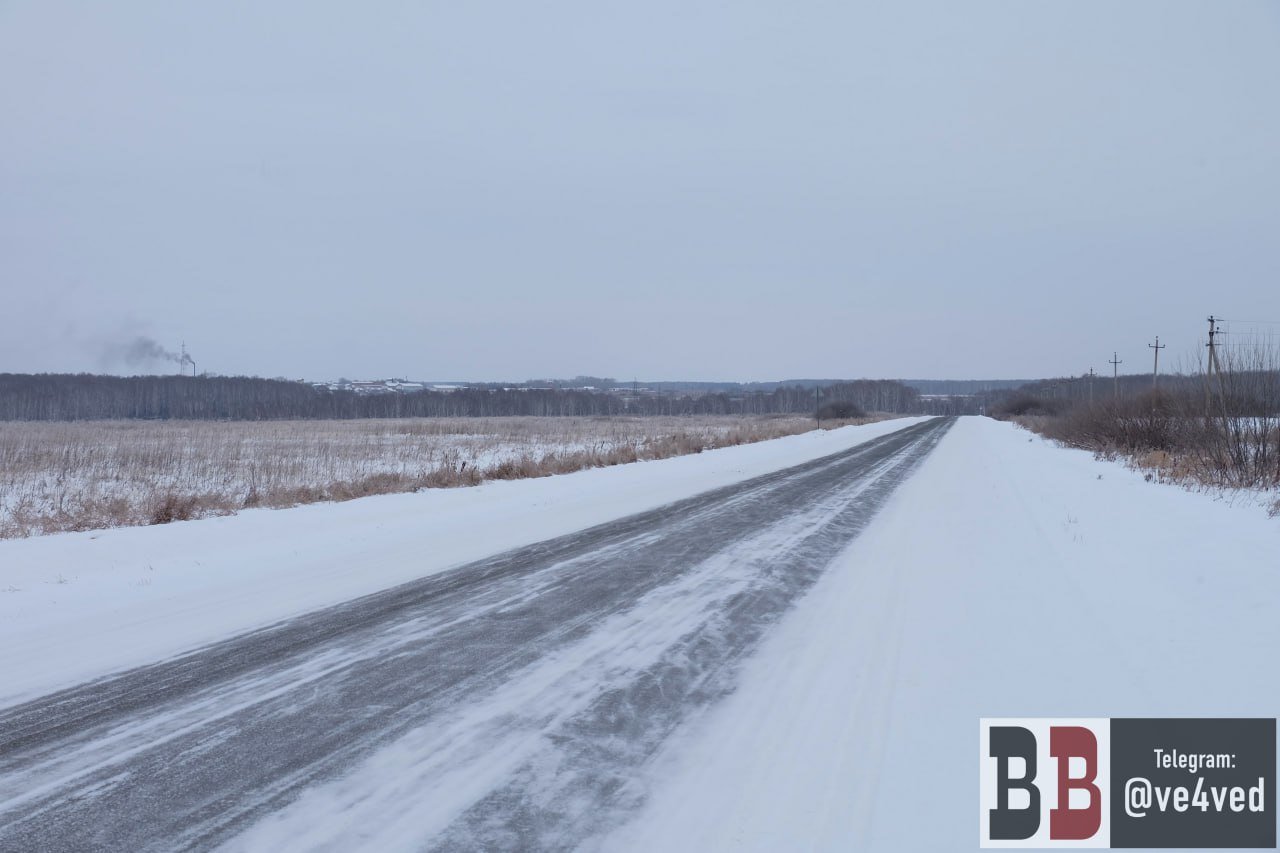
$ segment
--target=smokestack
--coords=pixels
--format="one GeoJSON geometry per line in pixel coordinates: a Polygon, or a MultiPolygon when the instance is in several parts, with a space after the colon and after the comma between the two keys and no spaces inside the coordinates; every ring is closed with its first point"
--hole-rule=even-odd
{"type": "Polygon", "coordinates": [[[194,360],[186,350],[184,341],[181,345],[180,355],[178,359],[180,375],[185,375],[185,365],[190,365],[192,371],[191,375],[196,377],[196,365],[194,360]]]}

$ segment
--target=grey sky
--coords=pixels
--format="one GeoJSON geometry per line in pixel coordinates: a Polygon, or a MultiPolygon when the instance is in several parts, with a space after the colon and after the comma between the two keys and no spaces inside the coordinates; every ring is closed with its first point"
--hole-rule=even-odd
{"type": "Polygon", "coordinates": [[[184,338],[203,370],[302,377],[383,376],[489,379],[589,373],[627,378],[773,379],[797,376],[1002,377],[1102,371],[1113,348],[1135,369],[1148,361],[1147,341],[1160,334],[1170,361],[1193,351],[1209,311],[1280,334],[1280,302],[1280,2],[704,2],[693,0],[332,4],[273,2],[67,4],[43,0],[0,3],[0,371],[98,370],[140,334],[175,349],[184,338]]]}

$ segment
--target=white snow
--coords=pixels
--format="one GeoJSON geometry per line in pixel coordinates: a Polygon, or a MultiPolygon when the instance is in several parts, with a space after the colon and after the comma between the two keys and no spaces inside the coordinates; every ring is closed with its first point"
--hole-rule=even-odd
{"type": "Polygon", "coordinates": [[[149,663],[235,634],[530,543],[562,535],[847,448],[922,420],[913,418],[806,434],[681,457],[531,480],[487,483],[477,487],[374,497],[338,504],[317,504],[285,510],[249,510],[233,516],[151,527],[64,534],[0,542],[0,707],[124,668],[149,663]]]}
{"type": "MultiPolygon", "coordinates": [[[[736,692],[673,734],[633,784],[646,803],[629,822],[589,846],[609,851],[694,850],[948,850],[974,847],[978,828],[978,720],[982,717],[1275,716],[1280,698],[1274,663],[1280,640],[1280,525],[1261,508],[1145,481],[1141,474],[986,419],[964,417],[743,667],[736,692]]],[[[0,594],[0,689],[11,701],[523,544],[584,527],[851,446],[909,423],[898,421],[548,479],[495,483],[472,489],[391,496],[173,525],[0,542],[0,594]]],[[[411,846],[422,838],[424,816],[447,819],[532,747],[541,715],[571,711],[613,668],[633,665],[583,644],[512,681],[486,706],[378,752],[349,778],[311,791],[236,842],[249,850],[284,838],[411,846]],[[355,790],[364,799],[358,824],[338,829],[324,809],[355,790]],[[485,747],[462,763],[449,749],[485,747]],[[430,801],[436,807],[410,816],[403,806],[430,801]]],[[[734,587],[733,564],[636,602],[637,613],[619,613],[615,631],[644,659],[647,619],[679,620],[734,587]]]]}
{"type": "MultiPolygon", "coordinates": [[[[607,809],[583,791],[583,777],[612,772],[562,747],[563,726],[621,685],[635,681],[726,610],[735,598],[759,589],[760,575],[810,534],[824,528],[876,480],[852,480],[836,495],[802,512],[785,515],[691,567],[674,582],[657,587],[565,645],[511,676],[502,686],[459,711],[418,727],[378,748],[338,778],[317,784],[219,849],[231,853],[288,849],[407,851],[422,850],[427,839],[437,846],[470,849],[481,842],[441,841],[439,835],[479,801],[518,777],[533,792],[539,806],[586,824],[607,825],[633,803],[621,792],[607,809]]],[[[558,849],[566,843],[555,826],[521,840],[531,849],[558,849]]],[[[644,742],[622,743],[608,737],[585,750],[645,750],[644,742]]]]}
{"type": "Polygon", "coordinates": [[[667,742],[648,770],[649,805],[600,846],[609,851],[694,850],[948,850],[975,847],[978,833],[978,720],[998,716],[1275,716],[1280,705],[1280,681],[1275,676],[1280,634],[1280,524],[1255,505],[1230,506],[1207,495],[1145,482],[1141,474],[1057,447],[1004,423],[965,417],[744,667],[739,691],[667,742]]]}

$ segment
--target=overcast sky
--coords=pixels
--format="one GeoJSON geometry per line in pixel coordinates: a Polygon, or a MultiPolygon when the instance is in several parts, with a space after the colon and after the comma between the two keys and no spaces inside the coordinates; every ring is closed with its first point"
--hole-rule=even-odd
{"type": "Polygon", "coordinates": [[[578,375],[746,380],[797,377],[1027,377],[1107,370],[1111,353],[1144,370],[1157,333],[1171,362],[1194,352],[1210,311],[1232,319],[1234,330],[1279,333],[1280,255],[1280,2],[703,2],[355,2],[77,3],[0,1],[0,371],[152,371],[170,366],[125,357],[140,336],[175,351],[184,339],[202,371],[311,378],[398,376],[476,380],[578,375]]]}

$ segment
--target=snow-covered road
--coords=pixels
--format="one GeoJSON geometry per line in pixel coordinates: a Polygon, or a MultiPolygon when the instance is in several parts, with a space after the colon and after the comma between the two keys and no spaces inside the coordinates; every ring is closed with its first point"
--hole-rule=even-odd
{"type": "Polygon", "coordinates": [[[945,851],[978,849],[980,717],[1275,717],[1280,711],[1280,519],[1270,518],[1258,495],[1196,493],[1146,480],[1141,472],[1053,444],[1005,422],[961,417],[938,447],[742,665],[737,691],[666,741],[634,783],[650,792],[644,807],[596,848],[613,853],[656,851],[945,851]]]}
{"type": "Polygon", "coordinates": [[[332,849],[541,849],[600,844],[647,800],[640,769],[689,722],[733,692],[741,663],[842,552],[953,425],[942,419],[917,424],[835,454],[587,530],[510,552],[254,632],[182,656],[0,711],[0,849],[332,849]]]}
{"type": "Polygon", "coordinates": [[[998,716],[1275,717],[1279,708],[1280,524],[1255,497],[1190,493],[983,417],[868,425],[652,463],[463,490],[396,496],[176,525],[0,543],[0,691],[0,763],[0,850],[229,848],[236,851],[580,848],[599,851],[965,850],[978,844],[978,718],[998,716]],[[114,671],[115,675],[47,699],[32,698],[114,671]],[[140,659],[166,662],[128,672],[140,659]]]}

